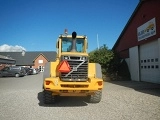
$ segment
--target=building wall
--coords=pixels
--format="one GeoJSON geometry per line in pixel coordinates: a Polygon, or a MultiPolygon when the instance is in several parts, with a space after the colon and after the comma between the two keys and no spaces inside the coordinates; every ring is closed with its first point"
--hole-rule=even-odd
{"type": "MultiPolygon", "coordinates": [[[[156,39],[159,38],[160,38],[160,32],[157,32],[160,31],[160,13],[159,15],[160,7],[160,0],[144,0],[135,15],[130,22],[130,23],[125,31],[123,35],[120,39],[120,41],[117,45],[115,49],[116,51],[120,52],[125,50],[129,50],[129,48],[143,44],[156,39]],[[156,28],[157,34],[153,36],[146,39],[148,40],[143,40],[138,42],[137,35],[137,28],[142,25],[148,21],[152,19],[153,18],[157,19],[156,20],[156,28]]],[[[123,58],[123,56],[125,57],[127,56],[121,55],[123,58]]]]}
{"type": "Polygon", "coordinates": [[[39,68],[39,66],[43,66],[43,68],[48,61],[42,54],[40,55],[35,59],[33,68],[39,68]]]}
{"type": "Polygon", "coordinates": [[[131,76],[131,80],[139,81],[139,53],[138,55],[139,51],[138,48],[139,50],[138,46],[136,46],[129,49],[129,54],[130,60],[129,58],[130,62],[129,65],[130,71],[129,69],[131,76]]]}
{"type": "Polygon", "coordinates": [[[124,50],[119,52],[119,57],[121,58],[125,58],[123,59],[128,58],[129,58],[129,50],[127,49],[128,50],[124,50]]]}

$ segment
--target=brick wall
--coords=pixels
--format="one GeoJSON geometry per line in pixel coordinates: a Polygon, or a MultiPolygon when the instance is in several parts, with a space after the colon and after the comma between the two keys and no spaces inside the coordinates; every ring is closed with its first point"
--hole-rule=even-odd
{"type": "Polygon", "coordinates": [[[48,61],[42,54],[40,55],[35,59],[33,68],[39,68],[39,66],[45,67],[45,65],[48,61]]]}

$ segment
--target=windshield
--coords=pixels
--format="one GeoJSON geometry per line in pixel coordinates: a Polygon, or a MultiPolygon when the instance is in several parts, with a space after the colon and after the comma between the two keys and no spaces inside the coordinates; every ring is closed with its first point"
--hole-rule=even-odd
{"type": "MultiPolygon", "coordinates": [[[[72,38],[62,38],[62,52],[70,52],[72,49],[72,42],[73,42],[72,38]]],[[[84,39],[82,38],[77,38],[76,41],[76,52],[84,52],[84,39]]]]}

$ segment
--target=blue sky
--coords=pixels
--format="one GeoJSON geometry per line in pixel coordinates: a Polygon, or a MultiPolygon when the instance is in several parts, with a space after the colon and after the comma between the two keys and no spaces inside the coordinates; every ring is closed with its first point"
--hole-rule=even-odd
{"type": "Polygon", "coordinates": [[[97,35],[98,33],[99,44],[101,47],[105,43],[110,49],[112,48],[131,15],[139,2],[139,0],[0,0],[0,47],[5,44],[12,47],[19,46],[23,48],[27,51],[55,51],[56,49],[55,45],[59,34],[64,34],[64,29],[68,29],[68,33],[73,33],[71,32],[76,31],[78,35],[87,35],[89,44],[89,52],[97,48],[97,35]]]}

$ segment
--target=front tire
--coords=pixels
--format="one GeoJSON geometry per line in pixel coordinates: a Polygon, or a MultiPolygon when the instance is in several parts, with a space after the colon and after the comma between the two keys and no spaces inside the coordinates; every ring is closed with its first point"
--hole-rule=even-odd
{"type": "Polygon", "coordinates": [[[90,104],[91,103],[99,103],[101,101],[102,95],[102,90],[97,90],[99,91],[96,91],[94,95],[92,95],[88,96],[90,104]]]}
{"type": "Polygon", "coordinates": [[[50,104],[55,103],[56,99],[56,96],[52,95],[52,93],[53,92],[49,91],[44,90],[43,93],[44,97],[43,95],[44,99],[43,97],[44,101],[45,104],[50,104]]]}

